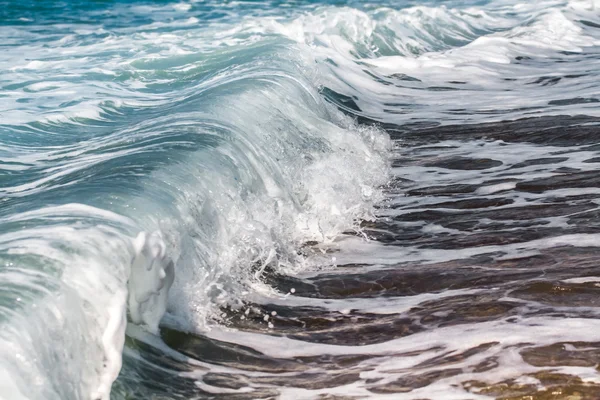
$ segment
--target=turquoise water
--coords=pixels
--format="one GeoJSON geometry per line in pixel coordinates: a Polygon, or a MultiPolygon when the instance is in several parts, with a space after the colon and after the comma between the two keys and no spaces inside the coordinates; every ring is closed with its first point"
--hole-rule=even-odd
{"type": "MultiPolygon", "coordinates": [[[[486,123],[532,116],[579,115],[598,116],[598,5],[595,1],[540,1],[533,4],[511,0],[493,1],[307,1],[149,2],[127,1],[18,1],[0,2],[0,346],[0,397],[8,399],[93,399],[126,398],[144,385],[146,397],[154,388],[138,375],[147,354],[166,347],[160,338],[160,326],[198,335],[224,326],[223,308],[243,314],[245,304],[256,296],[281,296],[266,280],[270,275],[292,275],[337,264],[298,250],[310,242],[327,247],[361,222],[376,219],[376,207],[384,198],[383,187],[390,179],[394,145],[385,127],[486,123]],[[553,76],[573,76],[554,86],[553,76]],[[150,344],[150,351],[137,344],[138,340],[150,344]]],[[[158,374],[157,396],[168,392],[170,376],[158,374]]],[[[183,364],[205,368],[200,361],[183,358],[183,364]]]]}

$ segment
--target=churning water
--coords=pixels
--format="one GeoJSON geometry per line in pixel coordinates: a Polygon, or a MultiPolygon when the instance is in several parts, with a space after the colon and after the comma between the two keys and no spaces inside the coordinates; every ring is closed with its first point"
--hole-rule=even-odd
{"type": "Polygon", "coordinates": [[[600,399],[600,157],[600,4],[599,0],[305,1],[124,1],[0,1],[0,398],[9,400],[206,399],[600,399]]]}

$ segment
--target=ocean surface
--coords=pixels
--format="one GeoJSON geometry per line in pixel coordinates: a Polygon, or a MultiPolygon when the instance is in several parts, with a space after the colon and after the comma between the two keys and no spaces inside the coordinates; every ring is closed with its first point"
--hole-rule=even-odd
{"type": "Polygon", "coordinates": [[[600,399],[600,0],[277,1],[0,0],[0,398],[4,400],[259,399],[508,399],[600,399]]]}

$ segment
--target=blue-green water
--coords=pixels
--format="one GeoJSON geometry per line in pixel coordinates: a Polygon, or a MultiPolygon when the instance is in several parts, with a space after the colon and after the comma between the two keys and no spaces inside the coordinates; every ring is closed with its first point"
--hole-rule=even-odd
{"type": "MultiPolygon", "coordinates": [[[[586,55],[600,44],[598,4],[593,1],[540,1],[533,4],[511,0],[487,1],[250,1],[148,2],[116,1],[13,1],[0,3],[0,356],[0,397],[7,399],[96,399],[167,396],[175,373],[160,373],[165,365],[146,366],[148,353],[169,350],[159,337],[159,325],[198,335],[223,326],[222,309],[243,315],[245,303],[259,296],[283,296],[265,282],[269,274],[292,275],[337,263],[298,250],[308,242],[328,246],[361,221],[375,219],[374,207],[383,199],[382,186],[390,180],[392,143],[382,126],[471,124],[542,115],[598,115],[598,57],[586,55]],[[574,78],[559,85],[523,85],[524,81],[569,74],[574,78]],[[156,388],[139,372],[156,368],[156,388]],[[567,63],[552,62],[564,54],[573,58],[567,63]]],[[[184,358],[179,361],[193,368],[208,368],[201,361],[184,358]]],[[[317,398],[317,392],[282,395],[289,398],[317,398]]]]}

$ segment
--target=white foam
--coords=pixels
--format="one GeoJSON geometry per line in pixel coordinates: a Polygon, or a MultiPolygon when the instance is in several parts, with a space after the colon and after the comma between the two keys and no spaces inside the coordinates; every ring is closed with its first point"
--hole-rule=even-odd
{"type": "Polygon", "coordinates": [[[131,271],[128,284],[129,293],[128,308],[132,322],[146,325],[152,333],[158,334],[158,325],[167,307],[167,295],[175,277],[173,261],[166,256],[166,247],[158,231],[150,235],[142,231],[134,241],[135,255],[131,265],[131,271]]]}
{"type": "Polygon", "coordinates": [[[459,289],[455,290],[448,290],[438,293],[426,293],[394,298],[386,297],[370,299],[356,298],[334,299],[324,299],[295,296],[260,296],[260,294],[255,294],[247,297],[247,300],[258,303],[278,305],[289,307],[313,307],[330,311],[335,311],[347,315],[357,312],[386,315],[404,313],[424,302],[450,297],[476,294],[482,292],[482,290],[476,289],[459,289]]]}
{"type": "Polygon", "coordinates": [[[125,325],[125,282],[128,266],[127,253],[127,241],[115,227],[126,221],[122,218],[92,207],[73,204],[14,215],[0,222],[21,224],[26,228],[13,232],[6,232],[0,236],[0,251],[3,258],[8,256],[14,259],[0,277],[5,288],[14,288],[20,293],[19,306],[14,310],[0,309],[5,324],[0,339],[0,352],[2,356],[2,368],[25,398],[69,398],[94,393],[101,399],[108,399],[110,388],[120,369],[125,325]],[[94,221],[105,224],[99,228],[93,227],[94,221]],[[64,386],[58,382],[71,382],[64,386]]]}
{"type": "Polygon", "coordinates": [[[563,282],[568,283],[580,284],[583,283],[591,283],[600,282],[600,277],[588,276],[590,277],[583,277],[564,279],[563,282]]]}

